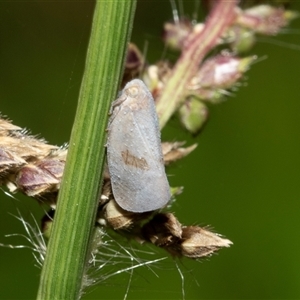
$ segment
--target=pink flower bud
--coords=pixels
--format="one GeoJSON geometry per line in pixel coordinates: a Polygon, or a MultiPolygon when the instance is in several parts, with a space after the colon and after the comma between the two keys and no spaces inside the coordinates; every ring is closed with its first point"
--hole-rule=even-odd
{"type": "Polygon", "coordinates": [[[240,25],[253,30],[258,33],[269,35],[274,35],[278,33],[282,27],[286,26],[290,21],[298,16],[296,12],[285,10],[282,8],[273,7],[268,5],[260,5],[245,10],[243,11],[241,10],[237,19],[237,23],[240,25]]]}

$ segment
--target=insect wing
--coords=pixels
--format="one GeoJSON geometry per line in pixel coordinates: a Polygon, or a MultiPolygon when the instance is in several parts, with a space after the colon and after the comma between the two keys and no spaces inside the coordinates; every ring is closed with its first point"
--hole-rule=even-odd
{"type": "Polygon", "coordinates": [[[170,199],[170,195],[169,186],[164,167],[161,146],[159,125],[154,103],[152,96],[142,81],[135,79],[126,85],[120,96],[113,104],[114,109],[109,124],[109,135],[107,148],[108,164],[114,197],[116,201],[123,209],[134,212],[143,212],[155,210],[164,207],[170,199]]]}

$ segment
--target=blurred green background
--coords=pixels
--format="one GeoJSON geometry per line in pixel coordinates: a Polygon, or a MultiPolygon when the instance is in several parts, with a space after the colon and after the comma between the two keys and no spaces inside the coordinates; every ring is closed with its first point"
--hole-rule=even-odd
{"type": "MultiPolygon", "coordinates": [[[[172,120],[163,132],[163,140],[186,140],[188,144],[199,143],[199,147],[188,157],[167,169],[171,186],[184,186],[184,193],[178,197],[172,209],[183,224],[211,225],[219,233],[223,234],[234,242],[233,246],[208,259],[199,261],[183,260],[177,262],[185,278],[185,299],[300,299],[300,217],[300,185],[299,181],[300,159],[300,20],[296,20],[280,36],[260,39],[251,53],[261,58],[248,73],[239,90],[224,103],[210,108],[210,120],[200,136],[192,138],[183,131],[176,120],[172,120]]],[[[39,134],[53,144],[59,145],[68,141],[74,116],[83,69],[94,3],[89,1],[76,2],[70,1],[9,1],[0,3],[0,111],[19,126],[29,128],[33,134],[39,134]]],[[[0,299],[35,299],[40,272],[29,250],[0,248],[0,299]]],[[[138,1],[137,11],[132,39],[142,50],[147,43],[147,60],[153,63],[166,54],[161,38],[162,24],[173,17],[169,1],[138,1]]],[[[128,299],[182,299],[180,275],[171,257],[154,267],[157,277],[145,267],[134,271],[128,294],[128,299]]],[[[21,210],[24,218],[32,222],[31,212],[39,222],[43,214],[41,207],[34,201],[17,193],[15,201],[0,190],[0,243],[25,244],[25,240],[17,237],[4,238],[7,233],[24,233],[23,225],[10,214],[17,215],[17,209],[21,210]]],[[[85,296],[86,299],[123,299],[131,274],[116,275],[108,282],[104,282],[85,296]]],[[[192,17],[198,1],[183,1],[184,12],[192,17]]],[[[167,255],[163,252],[147,246],[146,251],[156,252],[152,259],[167,255]]],[[[292,8],[300,12],[300,1],[292,1],[292,8]]],[[[199,20],[204,15],[199,11],[199,20]]]]}

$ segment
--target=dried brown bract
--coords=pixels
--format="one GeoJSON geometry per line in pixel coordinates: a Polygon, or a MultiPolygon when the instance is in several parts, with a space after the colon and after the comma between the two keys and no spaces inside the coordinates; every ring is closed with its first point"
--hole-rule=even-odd
{"type": "Polygon", "coordinates": [[[103,224],[103,220],[112,228],[115,230],[128,230],[133,227],[140,221],[145,219],[152,213],[135,213],[127,211],[123,209],[118,205],[114,199],[111,199],[105,206],[102,211],[99,215],[98,219],[98,223],[103,224]]]}
{"type": "Polygon", "coordinates": [[[172,213],[160,213],[152,217],[154,218],[144,225],[142,229],[142,235],[146,241],[150,242],[157,246],[163,248],[174,256],[196,258],[206,257],[211,255],[223,247],[229,247],[232,243],[230,240],[222,238],[221,236],[214,233],[205,228],[203,228],[196,226],[182,226],[177,219],[172,213]]]}
{"type": "Polygon", "coordinates": [[[38,198],[40,200],[53,203],[57,195],[60,185],[65,163],[67,151],[66,147],[58,147],[47,144],[44,139],[38,139],[33,136],[29,135],[27,131],[13,125],[8,121],[4,119],[0,119],[0,172],[1,184],[6,184],[11,192],[20,191],[29,196],[38,198]]]}
{"type": "Polygon", "coordinates": [[[191,258],[195,258],[209,256],[211,255],[220,249],[224,247],[230,247],[231,244],[233,244],[230,240],[222,238],[221,236],[210,231],[206,228],[203,228],[195,226],[186,226],[188,227],[183,227],[182,232],[182,236],[181,251],[182,255],[191,258]]]}
{"type": "Polygon", "coordinates": [[[162,145],[162,150],[164,158],[164,162],[166,166],[167,165],[180,159],[186,156],[192,152],[197,146],[197,144],[195,144],[185,148],[180,146],[185,145],[185,142],[172,142],[174,143],[168,142],[163,142],[162,145]]]}

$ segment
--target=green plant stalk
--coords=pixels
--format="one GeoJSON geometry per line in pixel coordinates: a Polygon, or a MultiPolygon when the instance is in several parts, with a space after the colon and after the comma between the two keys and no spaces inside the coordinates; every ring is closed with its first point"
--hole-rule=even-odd
{"type": "Polygon", "coordinates": [[[123,64],[131,31],[136,3],[135,0],[120,1],[116,0],[109,1],[96,1],[91,34],[85,68],[74,125],[72,131],[69,150],[62,183],[59,195],[58,204],[50,240],[48,246],[47,253],[41,276],[37,299],[49,300],[62,299],[79,299],[86,269],[86,263],[89,256],[88,251],[94,226],[96,212],[99,194],[101,189],[101,176],[104,163],[107,121],[110,103],[116,96],[123,70],[123,64]]]}
{"type": "Polygon", "coordinates": [[[227,1],[219,0],[209,15],[204,27],[203,31],[196,33],[190,37],[186,43],[181,55],[173,69],[172,73],[160,97],[157,102],[157,110],[160,122],[160,127],[163,128],[169,119],[180,106],[184,103],[187,87],[193,76],[195,76],[201,62],[210,50],[217,45],[218,40],[235,18],[235,7],[238,1],[237,0],[227,1]]]}

